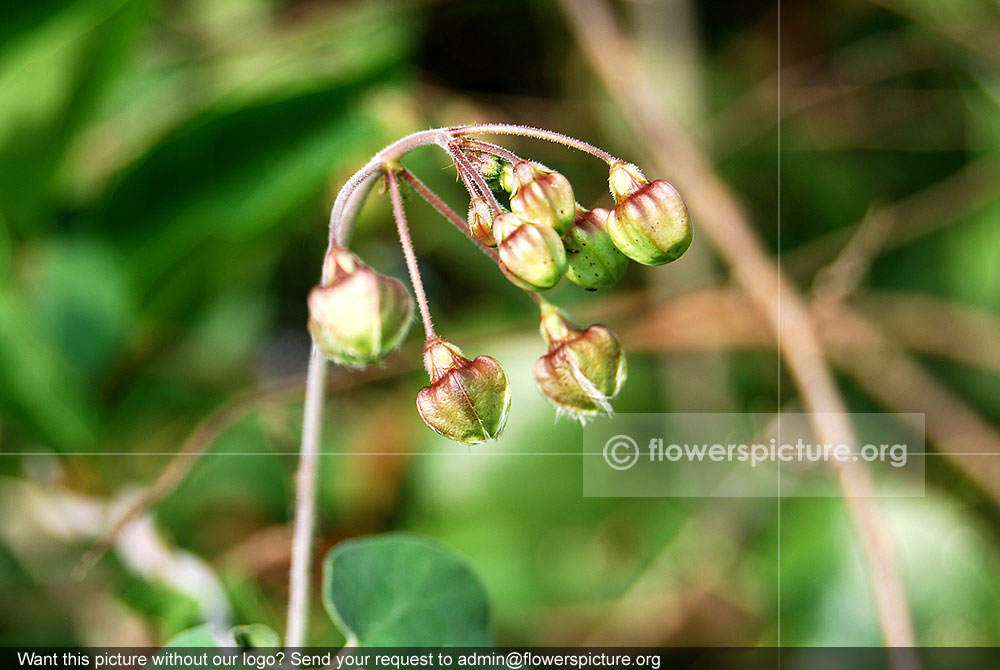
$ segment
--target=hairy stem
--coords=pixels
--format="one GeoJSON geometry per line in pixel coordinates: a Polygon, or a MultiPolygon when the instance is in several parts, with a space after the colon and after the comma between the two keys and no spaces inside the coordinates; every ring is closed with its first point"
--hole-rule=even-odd
{"type": "Polygon", "coordinates": [[[397,176],[396,167],[389,167],[386,171],[386,179],[388,183],[393,212],[402,248],[423,323],[426,339],[432,339],[435,334],[412,243],[406,220],[397,176]]]}
{"type": "Polygon", "coordinates": [[[460,126],[452,127],[447,130],[454,135],[466,136],[479,133],[492,134],[511,135],[536,138],[561,144],[584,152],[601,159],[610,165],[620,161],[615,156],[599,148],[581,140],[556,132],[529,126],[509,124],[481,124],[483,125],[460,126]]]}
{"type": "Polygon", "coordinates": [[[377,156],[351,177],[338,194],[331,212],[329,227],[329,247],[343,245],[348,232],[348,228],[355,218],[367,194],[381,171],[382,163],[377,156]]]}
{"type": "Polygon", "coordinates": [[[519,156],[503,147],[491,143],[474,140],[463,140],[460,146],[464,150],[468,150],[477,151],[494,155],[505,160],[510,163],[514,164],[522,160],[519,156]]]}
{"type": "MultiPolygon", "coordinates": [[[[461,166],[457,164],[455,165],[458,174],[470,198],[480,197],[480,191],[470,176],[469,171],[466,170],[461,166]]],[[[495,208],[491,207],[492,208],[495,212],[495,208]]]]}
{"type": "Polygon", "coordinates": [[[410,171],[402,167],[397,174],[405,181],[427,202],[437,211],[457,227],[460,231],[477,244],[481,251],[495,262],[499,262],[499,257],[496,251],[484,245],[471,233],[465,220],[410,171]]]}
{"type": "MultiPolygon", "coordinates": [[[[313,344],[308,370],[300,462],[296,477],[296,504],[286,642],[289,647],[300,646],[306,640],[308,613],[308,591],[311,569],[316,480],[316,463],[322,425],[322,412],[327,361],[313,344]]],[[[391,144],[379,152],[347,181],[338,194],[331,211],[328,248],[343,245],[368,192],[387,164],[393,164],[406,153],[422,146],[437,145],[451,156],[463,178],[470,177],[483,191],[483,195],[496,211],[500,211],[499,205],[482,176],[475,170],[457,147],[452,146],[459,134],[455,129],[439,128],[414,133],[391,144]]],[[[556,133],[520,126],[493,124],[488,126],[466,128],[465,133],[488,132],[538,137],[573,147],[612,162],[613,156],[584,142],[556,133]]],[[[410,268],[415,291],[419,285],[419,301],[425,328],[429,335],[433,331],[414,260],[410,268]]],[[[397,178],[393,175],[390,179],[390,189],[395,189],[394,208],[399,198],[397,178]]],[[[401,238],[410,239],[405,229],[405,219],[397,216],[397,223],[402,222],[401,238]]],[[[410,253],[406,261],[411,264],[412,244],[408,252],[404,241],[404,253],[410,253]]]]}
{"type": "MultiPolygon", "coordinates": [[[[448,144],[447,149],[453,160],[457,169],[464,180],[469,179],[473,182],[475,188],[488,202],[492,210],[496,213],[503,211],[485,180],[479,172],[473,167],[468,159],[461,151],[455,143],[448,144]]],[[[475,196],[473,189],[470,189],[470,196],[475,196]]]]}
{"type": "MultiPolygon", "coordinates": [[[[405,168],[401,168],[398,175],[408,183],[433,207],[457,227],[467,237],[474,242],[481,251],[497,264],[501,261],[495,250],[485,245],[472,234],[465,220],[449,206],[417,177],[405,168]]],[[[536,291],[524,290],[536,304],[541,304],[542,298],[536,291]]]]}
{"type": "Polygon", "coordinates": [[[438,145],[450,154],[449,143],[453,141],[453,135],[446,129],[432,129],[411,134],[389,145],[379,152],[347,181],[338,194],[332,209],[329,226],[330,232],[330,246],[343,244],[349,229],[366,194],[377,177],[382,173],[384,165],[396,161],[407,153],[419,147],[430,145],[438,145]]]}
{"type": "Polygon", "coordinates": [[[314,342],[311,349],[306,389],[304,423],[299,465],[296,480],[296,500],[290,574],[289,601],[286,632],[286,646],[290,648],[303,647],[306,640],[309,609],[309,591],[311,583],[317,468],[322,422],[322,410],[327,369],[327,361],[314,342]]]}
{"type": "MultiPolygon", "coordinates": [[[[305,406],[299,464],[296,476],[296,503],[289,585],[289,603],[287,617],[286,644],[290,647],[302,646],[306,639],[309,610],[309,591],[312,563],[317,463],[322,426],[322,409],[324,402],[327,361],[314,344],[312,348],[308,367],[305,406]]],[[[331,211],[328,248],[343,245],[366,195],[387,162],[392,161],[418,147],[434,144],[446,149],[452,138],[451,134],[441,128],[416,133],[401,139],[382,150],[348,180],[338,194],[331,211]]]]}

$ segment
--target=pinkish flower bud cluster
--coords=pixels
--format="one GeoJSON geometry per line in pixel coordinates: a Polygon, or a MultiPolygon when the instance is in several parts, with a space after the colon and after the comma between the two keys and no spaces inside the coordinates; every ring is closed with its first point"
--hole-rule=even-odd
{"type": "MultiPolygon", "coordinates": [[[[686,206],[675,188],[663,180],[648,181],[637,167],[578,140],[539,129],[507,125],[509,133],[542,137],[584,150],[607,161],[613,209],[579,206],[573,187],[565,176],[534,161],[523,159],[501,146],[470,139],[476,127],[423,131],[428,140],[447,149],[471,198],[464,220],[402,166],[400,156],[421,143],[405,138],[381,153],[373,163],[387,181],[400,238],[426,334],[423,360],[431,383],[418,392],[415,406],[425,424],[439,434],[462,443],[475,444],[496,438],[504,428],[511,403],[508,377],[499,362],[487,355],[468,360],[457,346],[435,334],[403,211],[400,183],[406,182],[487,251],[510,282],[533,294],[541,309],[540,329],[548,350],[535,364],[534,375],[539,392],[559,411],[583,421],[598,414],[611,413],[611,400],[619,394],[627,374],[623,349],[613,330],[599,324],[580,329],[566,314],[534,293],[552,288],[564,277],[589,291],[611,287],[622,277],[631,259],[645,265],[659,265],[678,259],[691,244],[691,225],[686,206]],[[404,145],[409,148],[389,156],[391,147],[404,145]]],[[[330,360],[350,367],[380,362],[404,340],[414,313],[414,299],[399,280],[378,274],[347,249],[333,245],[325,260],[322,282],[309,294],[309,329],[318,349],[330,360]]]]}
{"type": "Polygon", "coordinates": [[[690,220],[685,204],[673,186],[662,179],[649,183],[636,165],[620,161],[612,162],[609,172],[609,186],[615,201],[614,209],[595,208],[589,211],[576,203],[573,188],[564,175],[526,160],[512,158],[502,163],[498,157],[472,153],[469,161],[487,182],[492,195],[509,194],[509,211],[490,207],[485,197],[473,193],[469,212],[469,228],[474,237],[488,247],[498,246],[502,271],[513,283],[527,290],[543,290],[553,287],[563,275],[578,286],[591,290],[610,287],[622,277],[630,259],[645,265],[659,265],[678,259],[692,242],[690,220]],[[526,232],[513,237],[512,232],[521,228],[526,232]],[[554,243],[554,237],[560,238],[560,246],[554,243]],[[522,222],[535,227],[524,229],[522,222]]]}

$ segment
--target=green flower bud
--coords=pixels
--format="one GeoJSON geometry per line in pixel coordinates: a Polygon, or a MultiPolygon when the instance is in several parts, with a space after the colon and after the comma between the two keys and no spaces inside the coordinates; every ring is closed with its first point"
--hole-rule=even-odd
{"type": "Polygon", "coordinates": [[[510,404],[509,384],[506,374],[499,362],[488,356],[479,356],[473,362],[464,357],[460,349],[438,336],[428,340],[425,346],[424,362],[432,383],[417,394],[416,406],[423,421],[434,431],[450,439],[469,444],[477,444],[497,437],[505,426],[510,404]]]}
{"type": "Polygon", "coordinates": [[[313,288],[308,297],[310,334],[318,347],[327,358],[342,365],[360,367],[381,361],[404,340],[411,324],[414,307],[413,300],[403,283],[396,279],[379,274],[366,265],[354,254],[345,248],[335,247],[328,254],[324,262],[322,285],[313,288]]]}
{"type": "Polygon", "coordinates": [[[497,183],[500,189],[508,193],[513,193],[516,186],[516,181],[514,177],[513,168],[512,164],[508,163],[504,163],[497,178],[497,183]]]}
{"type": "Polygon", "coordinates": [[[541,169],[528,161],[520,161],[513,166],[514,189],[510,201],[510,210],[529,223],[550,225],[560,235],[565,234],[573,223],[575,211],[575,200],[572,188],[568,180],[560,173],[541,169]]]}
{"type": "Polygon", "coordinates": [[[612,413],[610,402],[619,392],[626,378],[626,361],[620,344],[614,332],[602,325],[594,325],[584,330],[577,329],[559,309],[544,301],[541,305],[541,332],[549,347],[548,354],[538,359],[535,366],[536,383],[543,396],[558,409],[582,421],[595,415],[612,413]]]}
{"type": "Polygon", "coordinates": [[[493,233],[497,241],[501,267],[504,272],[515,284],[530,290],[543,290],[554,286],[566,271],[567,267],[566,253],[561,239],[551,226],[524,222],[515,214],[505,212],[498,215],[494,220],[493,233]]]}
{"type": "Polygon", "coordinates": [[[504,166],[504,162],[496,156],[485,154],[466,154],[475,169],[488,181],[494,181],[499,180],[504,166]]]}
{"type": "Polygon", "coordinates": [[[624,198],[638,190],[643,186],[649,183],[640,169],[636,165],[622,161],[617,161],[609,170],[609,186],[616,203],[620,203],[624,198]]]}
{"type": "Polygon", "coordinates": [[[470,153],[472,154],[465,154],[475,170],[482,175],[490,189],[495,195],[500,196],[507,194],[503,186],[504,177],[503,176],[505,170],[509,168],[508,164],[496,156],[485,154],[470,153]]]}
{"type": "Polygon", "coordinates": [[[478,196],[471,198],[468,215],[468,223],[470,231],[481,243],[488,247],[495,247],[497,243],[494,237],[492,228],[493,222],[493,213],[489,205],[484,198],[478,196]]]}
{"type": "Polygon", "coordinates": [[[610,214],[609,210],[598,208],[589,211],[578,207],[573,225],[563,237],[563,241],[567,254],[568,269],[565,276],[572,282],[589,290],[594,290],[611,286],[621,278],[627,268],[628,260],[615,246],[607,231],[606,222],[610,214]]]}
{"type": "Polygon", "coordinates": [[[610,189],[617,203],[607,222],[607,230],[614,244],[627,256],[645,265],[661,265],[679,258],[689,246],[692,238],[689,214],[681,197],[671,184],[663,180],[647,182],[638,167],[620,161],[612,166],[609,176],[610,189]]]}

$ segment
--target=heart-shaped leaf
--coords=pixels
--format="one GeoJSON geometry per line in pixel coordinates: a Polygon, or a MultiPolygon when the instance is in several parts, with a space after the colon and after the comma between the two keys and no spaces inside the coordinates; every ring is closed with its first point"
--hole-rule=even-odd
{"type": "Polygon", "coordinates": [[[327,611],[352,645],[363,646],[485,646],[491,644],[489,607],[484,587],[467,562],[448,548],[429,539],[407,534],[389,534],[344,542],[329,552],[324,563],[323,601],[327,611]]]}

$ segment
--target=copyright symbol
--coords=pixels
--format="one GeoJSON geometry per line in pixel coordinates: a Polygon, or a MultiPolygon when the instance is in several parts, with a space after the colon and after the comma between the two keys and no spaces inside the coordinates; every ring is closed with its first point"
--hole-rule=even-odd
{"type": "Polygon", "coordinates": [[[603,450],[603,456],[606,463],[612,468],[616,470],[626,470],[632,467],[637,461],[639,457],[639,448],[635,440],[626,435],[616,435],[608,440],[605,444],[603,450]]]}
{"type": "Polygon", "coordinates": [[[507,656],[506,663],[509,668],[517,669],[522,667],[522,658],[520,652],[510,652],[507,656]]]}

